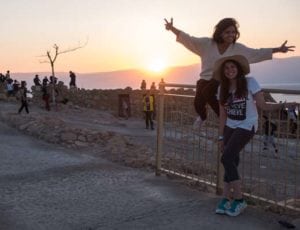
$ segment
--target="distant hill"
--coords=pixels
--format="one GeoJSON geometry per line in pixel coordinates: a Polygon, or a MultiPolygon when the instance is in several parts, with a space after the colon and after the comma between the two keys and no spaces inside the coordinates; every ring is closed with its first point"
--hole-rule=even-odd
{"type": "Polygon", "coordinates": [[[299,84],[300,82],[300,57],[289,57],[291,58],[286,58],[280,59],[276,58],[272,60],[259,63],[251,65],[251,76],[255,76],[258,80],[260,83],[273,84],[271,83],[277,84],[284,83],[295,83],[299,84]]]}
{"type": "MultiPolygon", "coordinates": [[[[128,85],[134,89],[140,88],[140,83],[144,78],[150,87],[151,82],[156,82],[157,86],[161,78],[164,78],[164,82],[187,84],[195,84],[199,77],[201,66],[200,64],[193,64],[195,65],[182,66],[178,66],[170,68],[161,75],[150,74],[139,70],[124,70],[108,72],[86,73],[77,73],[77,86],[81,88],[92,89],[96,88],[107,89],[126,88],[128,85]]],[[[262,84],[300,84],[300,57],[289,57],[291,58],[275,59],[251,65],[251,72],[250,76],[254,76],[262,84]]],[[[39,74],[41,79],[45,76],[49,76],[51,73],[41,72],[35,73],[12,73],[12,79],[27,80],[29,86],[33,85],[32,80],[35,74],[39,74]]],[[[68,86],[69,80],[69,72],[59,72],[55,75],[68,86]]]]}
{"type": "MultiPolygon", "coordinates": [[[[280,59],[276,58],[272,60],[261,62],[262,63],[251,64],[251,73],[248,75],[255,77],[260,83],[265,84],[281,84],[279,83],[287,84],[300,83],[300,57],[291,57],[289,58],[280,59]]],[[[199,75],[201,67],[201,64],[194,64],[194,65],[179,67],[175,67],[170,69],[167,76],[165,78],[167,82],[182,83],[187,82],[185,83],[191,84],[195,83],[199,79],[199,75]]]]}

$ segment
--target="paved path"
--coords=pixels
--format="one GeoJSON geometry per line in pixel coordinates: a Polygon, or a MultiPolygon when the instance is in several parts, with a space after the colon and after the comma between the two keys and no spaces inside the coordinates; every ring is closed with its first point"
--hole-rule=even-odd
{"type": "Polygon", "coordinates": [[[82,151],[78,152],[46,143],[24,135],[0,122],[0,230],[89,230],[112,229],[159,229],[185,230],[204,229],[250,229],[281,229],[277,222],[278,217],[273,214],[264,212],[253,207],[248,207],[240,217],[233,218],[213,214],[218,197],[191,189],[175,180],[170,180],[163,176],[157,178],[152,171],[133,169],[110,162],[82,151]]]}

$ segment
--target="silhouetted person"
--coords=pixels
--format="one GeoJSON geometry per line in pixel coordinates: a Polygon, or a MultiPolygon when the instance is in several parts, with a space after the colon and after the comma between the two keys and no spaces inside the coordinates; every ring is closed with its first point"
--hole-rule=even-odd
{"type": "Polygon", "coordinates": [[[76,76],[74,72],[70,71],[69,72],[70,76],[69,74],[70,78],[70,84],[69,82],[70,89],[72,87],[76,87],[76,76]]]}
{"type": "Polygon", "coordinates": [[[7,79],[6,82],[7,82],[6,85],[7,95],[8,97],[13,96],[14,92],[13,84],[13,80],[11,79],[7,79]]]}
{"type": "Polygon", "coordinates": [[[6,75],[5,74],[6,79],[9,79],[10,77],[10,70],[7,70],[6,75]]]}
{"type": "Polygon", "coordinates": [[[152,82],[150,89],[152,90],[156,90],[155,82],[152,82]]]}
{"type": "Polygon", "coordinates": [[[21,81],[21,86],[19,94],[20,94],[21,106],[18,111],[18,112],[20,115],[23,109],[24,108],[25,108],[27,115],[29,112],[28,108],[27,95],[27,91],[28,93],[26,86],[26,81],[21,81]]]}
{"type": "Polygon", "coordinates": [[[41,80],[40,80],[38,75],[36,74],[33,80],[33,81],[36,87],[37,86],[41,86],[41,80]]]}
{"type": "Polygon", "coordinates": [[[50,111],[50,102],[49,104],[50,95],[48,91],[48,89],[47,85],[43,85],[42,88],[42,94],[43,92],[42,99],[44,100],[45,104],[45,109],[49,111],[50,111]]]}
{"type": "Polygon", "coordinates": [[[55,84],[53,85],[57,84],[57,78],[53,76],[50,76],[50,84],[55,84]]]}
{"type": "Polygon", "coordinates": [[[146,90],[146,81],[144,80],[142,80],[141,87],[140,85],[141,90],[146,90]]]}
{"type": "Polygon", "coordinates": [[[20,84],[19,83],[17,80],[14,80],[13,83],[13,95],[16,95],[19,89],[20,84]]]}
{"type": "Polygon", "coordinates": [[[2,82],[4,82],[6,78],[5,77],[1,72],[0,74],[0,82],[4,83],[2,82]]]}
{"type": "Polygon", "coordinates": [[[147,129],[149,129],[149,122],[152,130],[154,129],[153,123],[153,119],[154,103],[154,97],[151,95],[149,90],[147,90],[146,94],[143,99],[143,104],[144,108],[143,108],[145,115],[146,130],[147,129]]]}
{"type": "Polygon", "coordinates": [[[49,81],[46,75],[45,77],[44,77],[42,82],[43,86],[46,86],[47,85],[49,81]]]}

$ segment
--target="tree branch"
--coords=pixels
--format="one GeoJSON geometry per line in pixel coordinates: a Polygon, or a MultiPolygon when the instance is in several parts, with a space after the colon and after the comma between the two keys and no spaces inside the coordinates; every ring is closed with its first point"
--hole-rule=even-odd
{"type": "Polygon", "coordinates": [[[79,41],[79,43],[78,46],[59,52],[59,46],[56,44],[53,45],[53,49],[55,50],[54,56],[51,56],[51,51],[47,50],[46,55],[39,56],[42,57],[47,57],[49,61],[43,60],[41,61],[40,59],[40,63],[50,63],[52,72],[52,75],[55,76],[54,65],[55,62],[58,56],[59,55],[65,53],[76,51],[78,49],[82,48],[86,46],[88,42],[88,37],[86,41],[82,46],[79,41]]]}
{"type": "Polygon", "coordinates": [[[58,52],[58,54],[69,53],[67,52],[72,52],[81,48],[85,47],[88,43],[88,37],[86,41],[83,45],[79,44],[81,43],[79,42],[77,47],[71,48],[68,49],[60,52],[58,52]]]}

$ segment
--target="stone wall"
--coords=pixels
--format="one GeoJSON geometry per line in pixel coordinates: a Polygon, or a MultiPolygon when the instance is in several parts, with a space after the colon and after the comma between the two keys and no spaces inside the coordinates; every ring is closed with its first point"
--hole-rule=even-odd
{"type": "MultiPolygon", "coordinates": [[[[53,106],[53,93],[55,94],[55,103],[65,103],[82,107],[91,108],[104,111],[108,111],[116,116],[122,115],[122,105],[119,97],[124,97],[129,98],[128,103],[129,104],[130,116],[135,117],[143,117],[143,102],[142,102],[145,91],[139,90],[133,90],[132,88],[128,87],[124,89],[95,89],[91,90],[75,88],[69,88],[61,82],[58,82],[54,90],[52,85],[48,85],[47,90],[50,95],[50,102],[53,106]]],[[[40,106],[44,108],[44,102],[42,98],[43,93],[40,86],[32,86],[31,90],[32,94],[31,102],[40,106]]],[[[0,82],[0,100],[16,100],[14,96],[9,98],[6,95],[4,84],[0,82]]],[[[152,90],[151,92],[157,99],[158,90],[152,90]]]]}
{"type": "MultiPolygon", "coordinates": [[[[65,103],[82,107],[91,108],[104,111],[107,111],[116,116],[122,116],[122,105],[120,97],[124,97],[129,98],[128,103],[131,117],[143,117],[143,96],[146,92],[143,90],[133,90],[132,88],[128,87],[124,89],[95,89],[91,90],[74,88],[69,88],[62,82],[58,82],[58,83],[53,90],[52,84],[48,86],[48,91],[50,94],[50,101],[53,101],[53,91],[55,95],[55,99],[56,103],[65,103]]],[[[31,90],[32,92],[32,103],[39,105],[42,107],[44,106],[44,102],[42,99],[42,94],[41,87],[32,86],[31,90]]],[[[167,93],[176,94],[195,95],[194,91],[190,89],[185,90],[181,88],[177,89],[169,89],[167,93]]],[[[7,100],[4,88],[3,84],[0,83],[0,100],[7,100]]],[[[193,106],[188,105],[184,101],[181,106],[185,111],[184,107],[189,107],[186,112],[192,114],[194,113],[193,106]]],[[[274,102],[275,101],[268,92],[265,95],[266,100],[274,102]]],[[[152,90],[151,92],[157,100],[159,90],[152,90]]],[[[178,104],[181,100],[177,98],[173,98],[174,104],[178,104]]],[[[155,106],[157,112],[157,107],[158,103],[156,101],[155,106]]],[[[15,100],[10,98],[8,100],[15,100]]]]}
{"type": "MultiPolygon", "coordinates": [[[[129,98],[129,104],[130,116],[135,117],[143,117],[143,104],[142,99],[145,92],[141,90],[133,90],[129,87],[122,89],[96,89],[90,90],[73,88],[69,89],[64,85],[62,83],[58,83],[55,90],[54,92],[53,90],[52,86],[48,86],[48,91],[50,94],[50,101],[52,101],[53,96],[52,91],[56,95],[55,99],[57,103],[65,103],[75,105],[82,107],[91,108],[109,112],[117,116],[122,115],[122,104],[120,98],[124,97],[129,98]]],[[[32,99],[33,103],[39,104],[40,106],[44,106],[44,103],[42,99],[42,92],[40,88],[33,86],[32,89],[33,97],[32,99]]],[[[151,92],[157,97],[158,91],[156,90],[151,92]]]]}
{"type": "Polygon", "coordinates": [[[132,167],[155,167],[154,148],[139,142],[130,137],[116,131],[110,131],[104,127],[114,126],[118,127],[118,123],[124,119],[116,118],[108,113],[102,112],[98,113],[91,109],[80,108],[76,106],[68,105],[62,106],[58,114],[55,112],[50,114],[47,112],[37,112],[21,115],[14,112],[14,107],[6,106],[15,104],[16,103],[0,103],[0,121],[8,125],[17,129],[24,134],[31,136],[62,147],[73,149],[89,148],[90,153],[101,156],[113,161],[121,162],[132,167]],[[80,120],[80,124],[72,121],[76,118],[80,120]]]}

